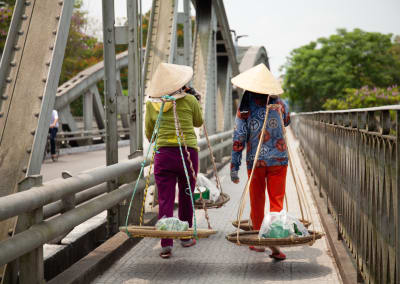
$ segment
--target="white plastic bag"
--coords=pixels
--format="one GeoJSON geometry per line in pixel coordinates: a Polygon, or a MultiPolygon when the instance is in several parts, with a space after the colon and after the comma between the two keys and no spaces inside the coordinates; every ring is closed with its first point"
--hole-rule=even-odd
{"type": "Polygon", "coordinates": [[[160,219],[157,222],[155,226],[157,230],[174,231],[184,231],[188,230],[189,226],[188,222],[186,221],[182,221],[175,217],[170,217],[168,218],[164,216],[160,219]]]}
{"type": "Polygon", "coordinates": [[[220,191],[218,189],[211,180],[210,180],[201,173],[198,173],[197,178],[197,186],[200,187],[204,187],[209,189],[210,193],[210,200],[214,202],[216,202],[218,199],[220,195],[220,191]]]}
{"type": "Polygon", "coordinates": [[[259,238],[283,238],[291,236],[299,237],[300,236],[308,236],[309,234],[307,230],[304,226],[299,220],[288,213],[284,209],[280,212],[267,212],[264,217],[259,233],[259,238]]]}

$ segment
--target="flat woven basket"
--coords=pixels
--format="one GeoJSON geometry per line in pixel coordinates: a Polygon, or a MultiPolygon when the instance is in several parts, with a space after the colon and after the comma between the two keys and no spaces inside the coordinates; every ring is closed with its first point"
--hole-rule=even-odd
{"type": "MultiPolygon", "coordinates": [[[[221,193],[217,201],[215,202],[213,202],[209,200],[205,200],[205,206],[207,209],[214,208],[220,208],[230,200],[230,196],[229,195],[225,193],[221,193]]],[[[201,200],[199,199],[195,201],[194,206],[195,204],[195,209],[203,209],[203,204],[201,200]]]]}
{"type": "MultiPolygon", "coordinates": [[[[283,247],[288,246],[286,247],[309,245],[313,245],[314,241],[322,238],[323,234],[324,233],[309,231],[310,235],[305,237],[299,237],[277,238],[259,238],[258,235],[259,231],[249,231],[245,232],[239,232],[239,238],[240,244],[244,245],[263,246],[279,246],[283,247]]],[[[236,232],[226,236],[226,239],[231,242],[237,244],[237,234],[236,232]]]]}
{"type": "MultiPolygon", "coordinates": [[[[192,228],[190,228],[186,231],[172,231],[158,230],[153,226],[128,226],[127,228],[132,237],[155,238],[159,238],[182,239],[190,239],[195,237],[194,232],[192,228]]],[[[211,235],[216,234],[216,231],[207,229],[197,229],[197,238],[206,238],[211,235]]],[[[120,232],[126,232],[126,227],[120,227],[120,232]]]]}
{"type": "MultiPolygon", "coordinates": [[[[240,223],[240,229],[244,230],[245,231],[250,231],[252,230],[252,226],[250,226],[249,221],[250,220],[242,220],[240,223]]],[[[303,224],[307,229],[311,224],[311,222],[307,221],[308,220],[299,219],[299,221],[303,223],[303,224]]],[[[237,220],[232,222],[232,225],[237,228],[238,226],[238,222],[237,220]]]]}

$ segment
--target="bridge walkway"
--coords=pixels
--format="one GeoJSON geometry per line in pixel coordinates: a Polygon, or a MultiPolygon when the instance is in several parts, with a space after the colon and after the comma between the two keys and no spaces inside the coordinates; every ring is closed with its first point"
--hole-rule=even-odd
{"type": "MultiPolygon", "coordinates": [[[[98,276],[92,283],[101,284],[109,284],[122,283],[126,284],[141,283],[286,283],[331,284],[342,283],[325,237],[319,240],[312,246],[282,248],[288,259],[282,262],[273,262],[266,253],[258,253],[251,251],[245,246],[237,246],[225,240],[225,235],[234,231],[234,227],[230,224],[236,217],[239,199],[247,178],[243,169],[240,172],[241,183],[237,185],[231,183],[229,175],[229,164],[220,171],[220,176],[223,188],[231,197],[231,201],[221,209],[213,209],[209,211],[212,227],[219,232],[208,239],[201,240],[192,248],[183,248],[176,241],[171,259],[166,260],[159,257],[160,243],[158,239],[144,239],[112,265],[109,269],[98,276]]],[[[312,207],[312,212],[316,230],[323,230],[306,178],[304,170],[301,166],[298,151],[298,143],[289,132],[289,140],[295,150],[293,160],[305,187],[307,197],[312,207]]],[[[289,204],[289,212],[300,217],[300,211],[298,206],[294,183],[288,170],[287,187],[287,193],[289,204]]],[[[196,210],[199,227],[207,228],[203,210],[196,210]]],[[[244,217],[248,216],[249,209],[247,206],[244,217]]]]}

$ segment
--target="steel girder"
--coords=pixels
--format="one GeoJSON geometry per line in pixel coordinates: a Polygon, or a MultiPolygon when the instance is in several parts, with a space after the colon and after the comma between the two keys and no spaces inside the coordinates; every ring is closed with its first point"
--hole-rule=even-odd
{"type": "MultiPolygon", "coordinates": [[[[52,111],[60,74],[73,6],[73,1],[64,1],[42,0],[29,1],[18,0],[12,22],[12,29],[8,36],[5,55],[2,60],[0,69],[1,76],[5,85],[2,89],[2,97],[0,125],[0,174],[1,178],[0,191],[0,196],[8,195],[19,190],[18,184],[22,182],[25,177],[39,174],[52,111]]],[[[31,278],[32,283],[41,281],[43,275],[40,262],[42,258],[42,253],[40,249],[20,259],[20,278],[22,282],[26,281],[31,278]],[[27,266],[28,261],[32,266],[35,262],[34,274],[27,266]]],[[[0,241],[8,237],[9,231],[14,232],[16,225],[16,218],[0,222],[0,241]]],[[[33,222],[40,220],[41,212],[37,212],[29,217],[20,219],[19,229],[23,230],[33,222]]],[[[7,281],[14,276],[7,274],[2,281],[7,281]]]]}

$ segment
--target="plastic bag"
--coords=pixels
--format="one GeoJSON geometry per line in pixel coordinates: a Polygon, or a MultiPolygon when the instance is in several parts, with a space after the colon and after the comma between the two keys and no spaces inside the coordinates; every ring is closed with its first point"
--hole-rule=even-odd
{"type": "Polygon", "coordinates": [[[203,186],[196,186],[195,190],[194,191],[194,199],[195,201],[199,199],[200,199],[200,193],[202,197],[202,198],[206,200],[209,200],[210,198],[210,193],[209,189],[203,186]]]}
{"type": "Polygon", "coordinates": [[[188,230],[189,226],[188,222],[186,221],[182,221],[175,217],[170,217],[168,218],[164,216],[163,218],[159,219],[155,225],[155,226],[157,230],[174,231],[184,231],[188,230]]]}
{"type": "Polygon", "coordinates": [[[214,202],[216,202],[218,199],[220,195],[220,191],[218,189],[211,180],[210,180],[201,173],[198,173],[197,178],[197,186],[200,187],[204,187],[210,190],[210,200],[214,202]]]}
{"type": "Polygon", "coordinates": [[[304,226],[299,220],[288,213],[284,209],[280,212],[269,212],[265,214],[259,233],[259,238],[285,238],[291,236],[298,236],[296,237],[304,236],[309,236],[308,230],[304,226]]]}

